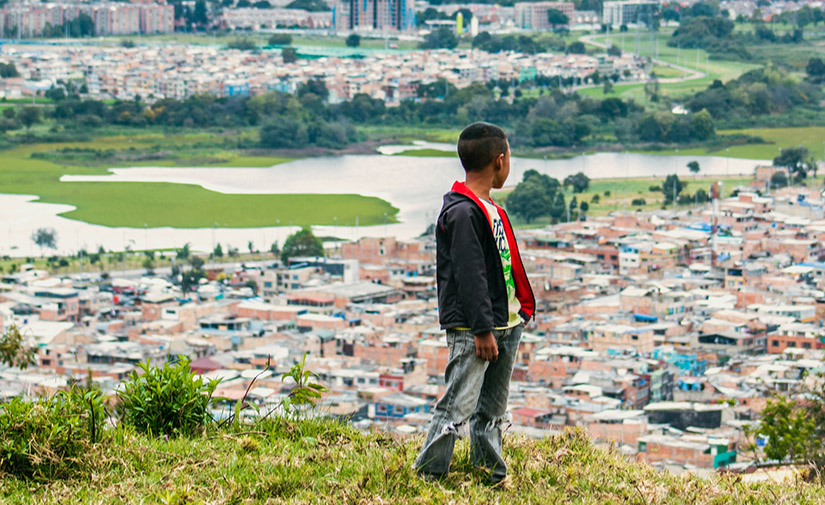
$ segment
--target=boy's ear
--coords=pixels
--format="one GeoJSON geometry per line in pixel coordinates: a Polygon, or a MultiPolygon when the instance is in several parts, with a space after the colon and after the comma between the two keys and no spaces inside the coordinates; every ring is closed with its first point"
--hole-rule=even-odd
{"type": "Polygon", "coordinates": [[[501,153],[495,158],[494,163],[494,170],[497,171],[501,170],[502,167],[505,154],[501,153]]]}

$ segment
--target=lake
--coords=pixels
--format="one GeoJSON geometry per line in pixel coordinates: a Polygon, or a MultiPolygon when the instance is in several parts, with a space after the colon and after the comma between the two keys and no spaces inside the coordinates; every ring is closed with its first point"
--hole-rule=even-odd
{"type": "MultiPolygon", "coordinates": [[[[346,227],[324,226],[313,227],[315,234],[352,239],[362,236],[394,236],[405,240],[420,235],[437,216],[443,195],[455,180],[463,179],[463,171],[456,157],[422,157],[389,155],[411,149],[425,148],[454,151],[453,144],[416,142],[414,146],[384,146],[380,149],[386,155],[351,155],[302,159],[266,168],[171,167],[113,168],[108,176],[63,176],[62,181],[174,182],[200,185],[209,190],[226,193],[354,193],[382,198],[399,208],[399,223],[366,227],[346,227]]],[[[58,234],[58,252],[65,255],[81,248],[94,251],[101,245],[109,250],[179,247],[188,241],[195,250],[210,251],[216,241],[246,250],[251,239],[259,249],[268,249],[272,241],[277,240],[281,243],[298,228],[288,226],[248,229],[111,228],[67,219],[56,214],[70,210],[70,206],[39,203],[22,195],[0,195],[0,254],[31,255],[40,253],[30,240],[32,232],[39,227],[54,227],[58,234]]],[[[517,184],[526,170],[533,169],[561,180],[580,171],[592,178],[643,177],[663,177],[668,174],[691,175],[686,164],[696,159],[701,165],[700,175],[751,175],[756,165],[770,162],[708,156],[668,156],[616,153],[598,153],[562,160],[512,159],[508,186],[517,184]]]]}

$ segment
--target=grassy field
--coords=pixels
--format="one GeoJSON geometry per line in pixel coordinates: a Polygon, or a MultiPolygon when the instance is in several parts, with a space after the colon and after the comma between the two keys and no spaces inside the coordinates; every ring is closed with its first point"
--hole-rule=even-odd
{"type": "MultiPolygon", "coordinates": [[[[220,227],[257,227],[293,224],[298,226],[326,224],[354,225],[357,217],[361,225],[385,223],[385,213],[393,223],[397,210],[387,202],[376,198],[350,194],[326,195],[299,195],[258,194],[238,195],[217,193],[195,185],[163,183],[83,182],[58,182],[61,175],[104,175],[108,173],[106,166],[79,166],[32,158],[32,153],[53,151],[65,147],[100,149],[127,149],[131,146],[152,144],[152,135],[147,138],[123,137],[102,138],[94,141],[68,144],[41,144],[18,147],[2,152],[4,164],[0,170],[0,189],[3,193],[39,195],[41,202],[67,204],[77,207],[63,216],[104,226],[201,228],[213,226],[216,221],[220,227]]],[[[268,166],[290,160],[286,158],[239,156],[225,151],[214,166],[268,166]]],[[[158,140],[159,144],[181,144],[210,138],[205,133],[192,136],[171,137],[158,140]]],[[[188,161],[184,159],[142,163],[119,163],[118,166],[171,166],[188,161]]]]}
{"type": "MultiPolygon", "coordinates": [[[[674,98],[695,93],[704,89],[716,79],[725,81],[737,78],[741,74],[762,65],[734,61],[713,59],[705,50],[682,50],[667,46],[667,42],[672,36],[672,29],[666,28],[652,35],[643,32],[638,39],[635,33],[618,33],[593,37],[594,41],[615,45],[628,51],[692,69],[703,73],[707,72],[707,77],[676,83],[664,83],[660,85],[663,94],[674,98]]],[[[615,85],[613,95],[626,99],[631,98],[641,103],[647,102],[643,84],[615,85]]],[[[601,98],[605,97],[600,87],[578,91],[587,95],[601,98]]],[[[660,78],[679,77],[679,75],[667,75],[656,71],[660,78]]],[[[672,73],[681,71],[670,68],[672,73]]]]}
{"type": "Polygon", "coordinates": [[[825,160],[825,127],[813,127],[787,128],[762,128],[718,131],[722,135],[743,134],[762,137],[768,143],[762,144],[739,145],[720,150],[711,150],[704,148],[683,149],[675,150],[649,151],[645,153],[667,155],[709,155],[748,159],[772,159],[780,154],[780,148],[805,146],[816,159],[825,160]]]}
{"type": "Polygon", "coordinates": [[[399,156],[426,157],[457,157],[457,153],[454,151],[449,151],[434,149],[409,149],[394,155],[399,156]]]}
{"type": "Polygon", "coordinates": [[[209,430],[204,436],[176,438],[148,437],[123,429],[108,430],[103,442],[91,446],[74,475],[64,479],[25,481],[9,475],[0,480],[0,492],[6,505],[49,505],[142,503],[174,505],[197,504],[227,505],[232,504],[458,504],[491,503],[524,504],[595,504],[788,505],[810,505],[821,503],[823,484],[795,481],[753,483],[735,474],[716,474],[704,479],[687,472],[677,477],[624,457],[615,446],[598,449],[582,430],[569,430],[536,441],[512,434],[504,438],[503,455],[508,464],[508,478],[499,485],[490,485],[486,472],[470,463],[468,439],[458,441],[450,473],[434,483],[420,478],[411,467],[423,442],[422,436],[404,437],[377,432],[360,432],[340,422],[269,420],[251,428],[209,430]]]}
{"type": "MultiPolygon", "coordinates": [[[[129,40],[136,43],[145,44],[178,43],[183,44],[206,45],[226,45],[234,40],[243,39],[249,39],[262,46],[267,44],[271,34],[250,32],[251,33],[240,32],[236,33],[181,33],[145,36],[129,35],[114,37],[104,39],[116,45],[123,40],[129,40]]],[[[346,37],[332,35],[328,36],[298,33],[292,35],[292,46],[299,47],[311,47],[346,48],[346,37]]],[[[388,46],[394,49],[408,50],[417,48],[418,42],[406,40],[375,38],[362,37],[360,47],[364,49],[383,49],[388,46]]]]}
{"type": "Polygon", "coordinates": [[[433,128],[409,126],[367,126],[359,127],[359,131],[363,132],[369,137],[375,139],[390,139],[402,142],[410,142],[416,140],[424,140],[434,142],[453,143],[457,142],[461,130],[458,128],[433,128]]]}
{"type": "MultiPolygon", "coordinates": [[[[574,195],[579,203],[586,201],[590,207],[586,214],[590,216],[604,216],[616,211],[625,211],[640,210],[649,211],[661,208],[664,200],[664,196],[661,190],[651,191],[650,187],[661,187],[665,178],[645,178],[595,179],[591,180],[589,188],[585,192],[576,194],[569,187],[564,194],[568,203],[574,195]],[[632,205],[634,199],[645,199],[645,205],[632,205]],[[599,198],[596,203],[593,199],[597,194],[599,198]]],[[[725,194],[729,195],[737,186],[746,186],[752,179],[748,177],[709,177],[680,177],[683,187],[683,194],[694,194],[697,190],[701,189],[707,192],[710,185],[716,181],[723,181],[725,194]]],[[[521,228],[530,227],[544,226],[550,223],[550,217],[540,218],[528,223],[516,216],[512,216],[514,225],[521,228]]],[[[501,203],[505,201],[511,190],[503,190],[493,194],[501,203]]],[[[680,209],[689,209],[692,205],[676,206],[680,209]]],[[[512,181],[514,185],[518,181],[512,181]]]]}

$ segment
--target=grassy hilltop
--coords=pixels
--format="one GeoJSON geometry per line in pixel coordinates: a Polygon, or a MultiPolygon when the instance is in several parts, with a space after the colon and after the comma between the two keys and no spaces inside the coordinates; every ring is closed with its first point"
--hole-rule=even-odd
{"type": "Polygon", "coordinates": [[[0,501],[5,504],[110,504],[121,503],[174,504],[354,503],[385,504],[483,503],[680,504],[821,504],[825,487],[803,483],[746,484],[739,477],[721,475],[709,481],[696,477],[667,475],[643,464],[631,462],[614,450],[598,450],[581,431],[571,431],[538,441],[512,436],[505,438],[505,456],[510,465],[510,478],[495,488],[486,483],[486,474],[470,465],[466,438],[458,443],[451,473],[439,483],[420,480],[410,468],[423,441],[421,437],[397,438],[382,433],[363,433],[343,424],[330,421],[289,422],[273,419],[245,432],[213,431],[200,438],[154,439],[117,429],[110,438],[88,450],[82,474],[63,480],[26,482],[4,475],[0,481],[0,501]]]}

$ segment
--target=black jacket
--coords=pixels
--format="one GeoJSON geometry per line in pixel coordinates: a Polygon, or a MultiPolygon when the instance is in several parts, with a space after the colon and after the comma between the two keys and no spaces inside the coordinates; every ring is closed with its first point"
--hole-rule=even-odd
{"type": "MultiPolygon", "coordinates": [[[[462,183],[456,181],[451,191],[444,196],[444,204],[438,219],[436,232],[437,252],[437,280],[440,324],[443,329],[462,327],[470,328],[475,335],[508,325],[509,315],[507,294],[500,254],[495,244],[489,218],[478,197],[462,183]]],[[[510,223],[505,211],[497,206],[511,247],[511,262],[517,297],[521,305],[520,315],[526,321],[533,317],[535,309],[535,299],[524,269],[510,223]]]]}

